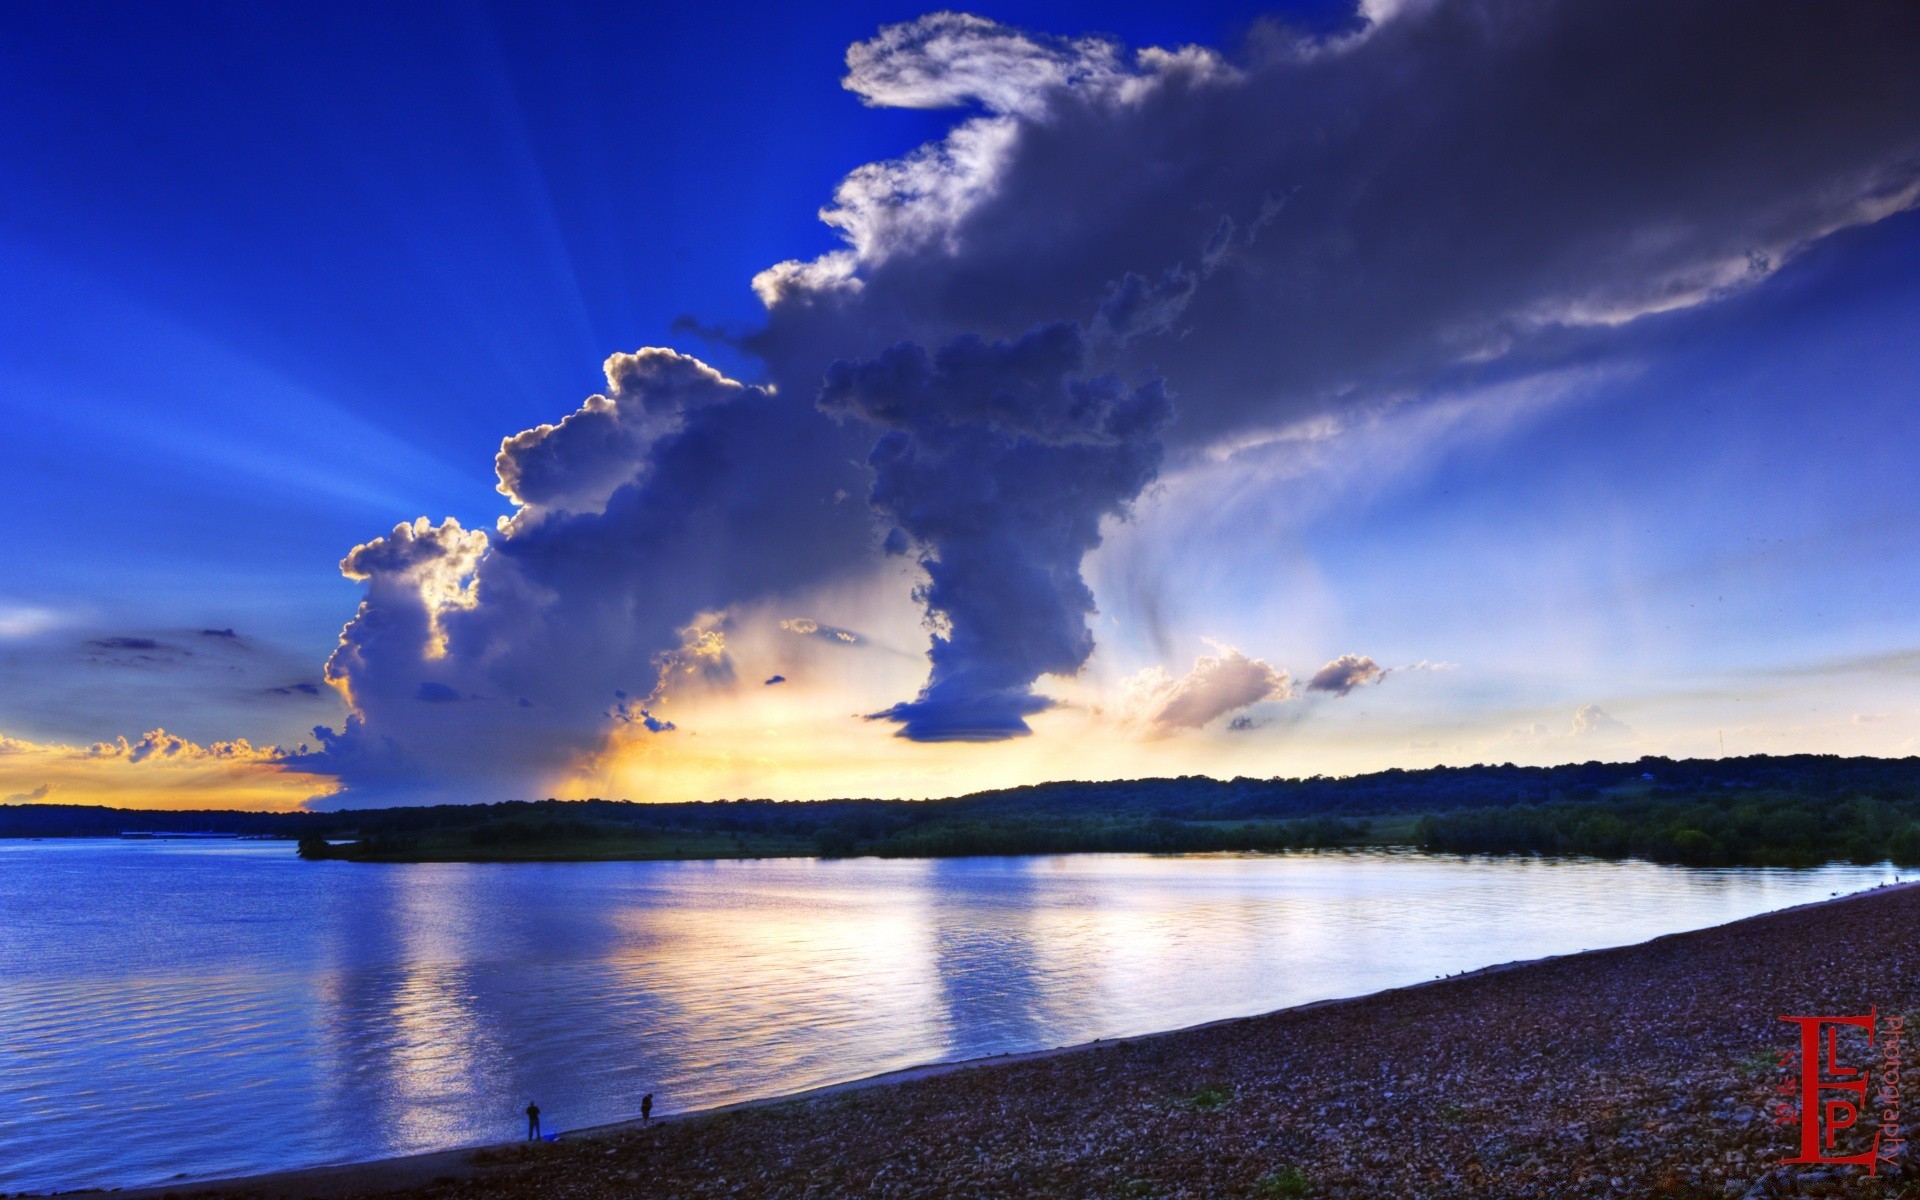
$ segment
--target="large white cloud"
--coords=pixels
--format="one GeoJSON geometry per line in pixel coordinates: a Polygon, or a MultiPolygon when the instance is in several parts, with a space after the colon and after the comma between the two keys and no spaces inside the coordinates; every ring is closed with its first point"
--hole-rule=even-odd
{"type": "Polygon", "coordinates": [[[864,561],[874,540],[863,510],[840,499],[862,484],[856,458],[864,439],[838,426],[810,404],[736,383],[691,358],[658,348],[613,356],[606,364],[609,392],[590,398],[566,420],[505,439],[497,465],[503,491],[520,504],[493,532],[420,518],[354,549],[340,565],[368,591],[328,664],[328,679],[349,696],[354,710],[343,725],[315,729],[320,748],[295,760],[302,767],[336,773],[353,789],[349,800],[425,798],[492,799],[527,795],[599,747],[612,729],[633,721],[668,736],[670,721],[651,712],[668,697],[687,630],[707,614],[864,561]]]}

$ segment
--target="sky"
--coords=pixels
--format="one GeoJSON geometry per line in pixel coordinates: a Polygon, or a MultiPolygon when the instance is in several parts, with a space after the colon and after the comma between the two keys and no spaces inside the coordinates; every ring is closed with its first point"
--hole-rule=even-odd
{"type": "Polygon", "coordinates": [[[1392,767],[1762,753],[1915,754],[1920,703],[1920,411],[1920,8],[1890,1],[1351,0],[1291,5],[840,6],[12,4],[0,9],[0,505],[0,801],[277,809],[557,797],[931,796],[1065,778],[1348,774],[1392,767]]]}

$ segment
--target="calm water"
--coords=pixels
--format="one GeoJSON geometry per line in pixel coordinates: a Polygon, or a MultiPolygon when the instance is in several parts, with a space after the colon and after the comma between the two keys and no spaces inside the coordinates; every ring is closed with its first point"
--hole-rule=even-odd
{"type": "Polygon", "coordinates": [[[962,860],[394,866],[300,862],[286,843],[0,841],[0,1191],[128,1185],[356,1159],[512,1138],[525,1130],[520,1109],[535,1096],[549,1131],[629,1118],[647,1090],[665,1112],[792,1090],[908,1065],[1128,1035],[1399,985],[1498,962],[1641,940],[1880,883],[1884,869],[1689,871],[1635,864],[1481,861],[1389,854],[1164,857],[1082,856],[962,860]]]}

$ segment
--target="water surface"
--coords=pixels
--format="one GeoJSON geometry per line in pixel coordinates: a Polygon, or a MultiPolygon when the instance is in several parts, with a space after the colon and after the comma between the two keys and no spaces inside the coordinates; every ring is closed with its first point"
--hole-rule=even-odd
{"type": "Polygon", "coordinates": [[[367,1158],[514,1138],[534,1097],[549,1131],[626,1119],[649,1090],[665,1112],[804,1088],[915,1064],[1129,1035],[1401,985],[1494,963],[1642,940],[1869,886],[1888,877],[1884,868],[1686,870],[1631,863],[1479,860],[1391,853],[1163,857],[1099,855],[985,859],[546,864],[302,863],[286,842],[0,841],[0,1191],[126,1186],[367,1158]]]}

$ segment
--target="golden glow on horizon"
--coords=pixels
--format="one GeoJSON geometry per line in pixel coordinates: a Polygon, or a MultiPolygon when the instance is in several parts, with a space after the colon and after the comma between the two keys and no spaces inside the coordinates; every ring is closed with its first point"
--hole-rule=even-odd
{"type": "MultiPolygon", "coordinates": [[[[1920,684],[1909,656],[1844,659],[1795,671],[1721,677],[1654,693],[1628,686],[1503,705],[1487,703],[1494,690],[1521,691],[1497,666],[1438,671],[1398,665],[1387,678],[1338,698],[1294,689],[1291,697],[1226,711],[1194,728],[1152,719],[1189,663],[1118,664],[1105,643],[1080,677],[1039,682],[1058,707],[1030,718],[1034,735],[997,743],[916,744],[894,736],[894,725],[861,717],[914,695],[925,682],[927,630],[911,593],[912,569],[893,580],[851,580],[818,592],[702,617],[686,629],[681,650],[664,659],[651,713],[676,727],[656,734],[641,724],[616,725],[596,752],[554,777],[515,785],[514,797],[599,797],[662,802],[725,798],[942,797],[1053,780],[1099,780],[1203,774],[1219,778],[1358,774],[1386,769],[1507,762],[1536,765],[1657,755],[1694,757],[1795,752],[1896,755],[1915,753],[1920,684]],[[1593,705],[1606,719],[1576,718],[1593,705]]],[[[200,746],[157,730],[140,738],[76,746],[0,739],[0,802],[47,802],[159,808],[294,809],[340,792],[337,780],[288,767],[277,750],[239,740],[200,746]]],[[[1227,663],[1231,648],[1216,645],[1192,665],[1227,663]]],[[[1302,670],[1314,661],[1283,648],[1274,660],[1302,670]]],[[[371,791],[345,800],[356,805],[394,802],[371,791]]]]}
{"type": "Polygon", "coordinates": [[[341,786],[330,777],[292,769],[281,762],[278,748],[253,746],[244,739],[201,746],[156,729],[131,742],[123,737],[85,747],[29,742],[0,736],[0,802],[73,804],[156,809],[242,809],[260,811],[295,811],[308,801],[334,794],[341,786]]]}

